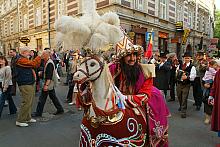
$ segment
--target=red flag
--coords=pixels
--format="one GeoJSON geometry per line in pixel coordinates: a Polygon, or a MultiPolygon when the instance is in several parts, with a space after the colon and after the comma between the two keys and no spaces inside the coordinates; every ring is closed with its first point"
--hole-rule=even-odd
{"type": "Polygon", "coordinates": [[[144,57],[148,59],[150,59],[152,57],[153,53],[153,46],[152,33],[150,36],[150,40],[148,44],[148,47],[144,54],[144,57]]]}

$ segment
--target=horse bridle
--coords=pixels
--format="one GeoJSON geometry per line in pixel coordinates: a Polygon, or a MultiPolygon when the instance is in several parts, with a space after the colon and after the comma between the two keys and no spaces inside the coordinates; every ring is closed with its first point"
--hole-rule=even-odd
{"type": "Polygon", "coordinates": [[[94,56],[87,56],[89,57],[85,59],[80,65],[83,65],[81,64],[85,63],[86,71],[82,70],[83,69],[78,69],[78,71],[79,71],[86,75],[86,78],[90,78],[90,77],[100,71],[99,75],[94,79],[90,81],[94,81],[97,80],[100,76],[102,72],[104,67],[104,63],[102,62],[101,61],[98,57],[94,56]],[[92,59],[96,60],[99,64],[100,68],[92,73],[90,75],[87,61],[89,60],[92,59]]]}

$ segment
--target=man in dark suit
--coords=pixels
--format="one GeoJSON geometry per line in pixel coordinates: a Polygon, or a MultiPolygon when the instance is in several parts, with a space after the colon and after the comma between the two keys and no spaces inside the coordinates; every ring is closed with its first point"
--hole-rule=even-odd
{"type": "Polygon", "coordinates": [[[13,57],[11,59],[11,63],[12,77],[12,84],[13,82],[12,91],[12,95],[15,96],[16,94],[16,70],[15,72],[16,68],[15,69],[16,65],[16,61],[18,60],[19,54],[17,54],[16,49],[10,49],[9,54],[10,57],[13,57]]]}
{"type": "Polygon", "coordinates": [[[167,55],[167,62],[169,62],[171,66],[170,75],[169,87],[170,89],[170,100],[169,98],[168,102],[175,101],[175,93],[176,77],[176,69],[179,63],[179,61],[178,61],[176,53],[170,53],[168,54],[167,55]]]}
{"type": "Polygon", "coordinates": [[[156,77],[154,79],[154,86],[158,88],[158,89],[163,91],[164,95],[165,99],[167,95],[167,90],[169,90],[169,80],[171,79],[167,78],[171,76],[170,75],[171,66],[170,62],[167,61],[166,53],[162,52],[159,57],[160,61],[160,62],[155,64],[156,68],[155,66],[156,77]]]}
{"type": "Polygon", "coordinates": [[[193,83],[193,95],[195,102],[196,110],[199,111],[202,104],[202,92],[201,81],[202,77],[204,77],[206,71],[208,66],[208,62],[205,60],[204,59],[204,52],[200,51],[201,52],[197,52],[196,57],[196,59],[193,64],[195,66],[196,70],[196,77],[193,83]]]}

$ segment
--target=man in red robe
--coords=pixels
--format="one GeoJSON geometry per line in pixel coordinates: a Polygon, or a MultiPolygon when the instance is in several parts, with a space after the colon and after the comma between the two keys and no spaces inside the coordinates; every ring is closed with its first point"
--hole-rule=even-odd
{"type": "Polygon", "coordinates": [[[142,107],[147,104],[148,114],[149,140],[149,145],[157,147],[161,146],[165,147],[168,146],[168,140],[167,136],[168,130],[168,124],[167,119],[169,112],[163,97],[161,93],[158,89],[153,86],[153,77],[146,77],[146,73],[144,73],[143,67],[138,62],[138,57],[141,53],[142,47],[133,45],[128,51],[124,48],[121,49],[123,54],[118,55],[119,61],[120,62],[110,65],[110,70],[112,74],[115,84],[120,91],[118,91],[120,97],[124,97],[125,101],[126,108],[142,107]]]}
{"type": "Polygon", "coordinates": [[[214,105],[212,114],[211,129],[213,131],[220,133],[220,116],[219,118],[220,114],[220,81],[219,83],[220,79],[220,71],[219,69],[215,76],[214,82],[210,93],[209,99],[209,103],[213,104],[212,102],[214,101],[214,105]]]}

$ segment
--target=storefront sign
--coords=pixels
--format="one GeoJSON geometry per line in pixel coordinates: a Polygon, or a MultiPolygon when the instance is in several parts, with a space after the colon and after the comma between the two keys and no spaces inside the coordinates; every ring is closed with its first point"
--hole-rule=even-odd
{"type": "Polygon", "coordinates": [[[30,39],[26,37],[22,37],[18,40],[21,40],[19,41],[25,44],[28,44],[30,41],[30,39]]]}
{"type": "Polygon", "coordinates": [[[171,41],[171,43],[179,43],[179,37],[175,37],[177,38],[172,38],[171,41]]]}
{"type": "Polygon", "coordinates": [[[182,39],[182,45],[185,45],[187,41],[188,37],[190,33],[190,29],[185,29],[184,32],[182,39]]]}
{"type": "Polygon", "coordinates": [[[159,38],[166,38],[164,39],[168,38],[168,33],[160,32],[159,33],[159,38]]]}
{"type": "Polygon", "coordinates": [[[136,32],[129,32],[128,35],[131,39],[134,39],[135,33],[136,32]]]}
{"type": "Polygon", "coordinates": [[[180,21],[176,22],[176,30],[179,31],[183,31],[183,21],[180,21]]]}
{"type": "Polygon", "coordinates": [[[151,36],[154,41],[154,32],[146,32],[145,35],[145,40],[146,42],[150,40],[150,38],[151,36]]]}

